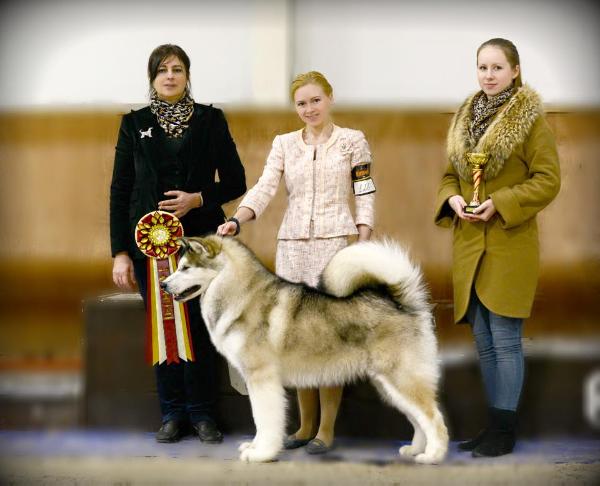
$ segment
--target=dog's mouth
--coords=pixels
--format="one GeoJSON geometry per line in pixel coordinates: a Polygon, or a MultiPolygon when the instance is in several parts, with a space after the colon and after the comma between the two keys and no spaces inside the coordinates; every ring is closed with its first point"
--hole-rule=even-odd
{"type": "Polygon", "coordinates": [[[175,300],[180,301],[185,300],[202,288],[201,287],[200,285],[195,285],[178,294],[174,294],[173,297],[175,300]]]}

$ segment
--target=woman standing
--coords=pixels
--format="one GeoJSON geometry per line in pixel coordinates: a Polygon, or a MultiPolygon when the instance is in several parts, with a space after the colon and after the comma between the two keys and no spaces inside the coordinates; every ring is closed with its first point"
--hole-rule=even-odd
{"type": "Polygon", "coordinates": [[[536,215],[557,196],[560,185],[560,170],[554,137],[543,114],[543,109],[538,93],[522,83],[519,53],[511,41],[497,38],[484,42],[477,51],[477,69],[480,91],[466,99],[452,120],[447,141],[449,164],[443,177],[436,205],[435,221],[439,226],[454,227],[453,261],[454,321],[470,323],[478,351],[482,375],[489,407],[489,424],[475,439],[459,444],[459,449],[472,451],[473,456],[497,456],[509,453],[514,449],[517,412],[524,376],[524,361],[521,341],[522,321],[530,315],[538,277],[539,257],[536,215]],[[470,201],[475,191],[474,172],[468,161],[468,153],[481,153],[487,158],[481,177],[477,176],[479,199],[483,202],[474,209],[468,209],[466,201],[470,201]]]}
{"type": "MultiPolygon", "coordinates": [[[[156,209],[171,212],[180,219],[186,235],[191,236],[214,232],[225,217],[220,205],[241,196],[246,190],[244,171],[222,111],[213,107],[194,103],[190,91],[190,61],[186,53],[178,46],[168,44],[157,47],[151,54],[147,65],[151,97],[149,106],[123,116],[116,149],[110,201],[111,248],[114,259],[113,278],[116,285],[125,290],[133,288],[135,280],[146,305],[147,274],[146,259],[134,243],[134,228],[141,217],[156,209]],[[214,182],[217,172],[220,182],[214,182]]],[[[158,442],[177,442],[189,427],[205,443],[221,442],[222,436],[214,421],[214,405],[217,389],[214,349],[201,316],[198,301],[194,300],[188,307],[190,331],[196,360],[155,366],[158,393],[163,423],[156,436],[158,442]]]]}
{"type": "MultiPolygon", "coordinates": [[[[218,234],[237,234],[241,224],[260,216],[276,192],[280,181],[284,176],[288,197],[288,206],[278,234],[276,269],[278,275],[292,282],[301,282],[317,287],[321,272],[334,254],[347,245],[349,235],[358,234],[359,241],[370,239],[374,217],[374,187],[370,174],[371,156],[368,144],[362,132],[333,125],[330,114],[333,97],[332,87],[321,73],[312,71],[296,76],[291,86],[291,95],[297,114],[305,126],[300,130],[276,136],[262,175],[256,185],[247,193],[231,221],[219,226],[218,234]],[[349,196],[354,191],[355,215],[353,219],[349,205],[349,196]]],[[[300,429],[286,439],[285,447],[289,449],[304,446],[309,453],[317,454],[329,451],[333,445],[335,421],[342,395],[342,386],[298,390],[300,417],[300,429]],[[317,421],[320,402],[320,423],[317,421]]]]}

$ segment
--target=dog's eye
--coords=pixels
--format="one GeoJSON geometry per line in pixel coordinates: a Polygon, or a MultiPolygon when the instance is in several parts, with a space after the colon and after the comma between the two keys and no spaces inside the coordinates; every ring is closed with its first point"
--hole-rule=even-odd
{"type": "Polygon", "coordinates": [[[186,271],[189,267],[190,266],[184,265],[182,266],[181,266],[179,270],[182,271],[186,271]]]}

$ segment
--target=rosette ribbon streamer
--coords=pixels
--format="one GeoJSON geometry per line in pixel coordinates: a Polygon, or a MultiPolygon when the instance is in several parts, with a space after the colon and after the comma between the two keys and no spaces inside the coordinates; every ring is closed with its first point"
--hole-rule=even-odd
{"type": "Polygon", "coordinates": [[[146,342],[146,356],[149,364],[179,363],[181,359],[185,361],[194,361],[187,305],[174,301],[173,297],[160,288],[160,282],[176,270],[178,260],[176,255],[179,249],[177,239],[183,236],[183,228],[177,217],[170,213],[162,211],[154,211],[143,216],[136,225],[135,234],[135,240],[138,247],[147,257],[148,276],[146,326],[147,331],[146,342]]]}

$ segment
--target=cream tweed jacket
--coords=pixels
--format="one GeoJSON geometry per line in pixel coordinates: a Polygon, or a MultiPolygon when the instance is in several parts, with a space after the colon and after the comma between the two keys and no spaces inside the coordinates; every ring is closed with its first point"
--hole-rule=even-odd
{"type": "Polygon", "coordinates": [[[374,222],[374,193],[355,196],[355,220],[352,215],[349,203],[352,188],[351,169],[358,164],[371,164],[371,156],[369,146],[364,135],[361,131],[335,126],[330,139],[317,150],[315,146],[307,145],[304,141],[300,130],[276,136],[262,175],[254,187],[250,189],[239,205],[254,211],[258,219],[276,192],[283,175],[288,196],[288,205],[278,235],[278,239],[289,239],[328,238],[359,233],[356,225],[363,224],[373,228],[374,222]],[[311,220],[314,227],[311,235],[311,220]]]}

